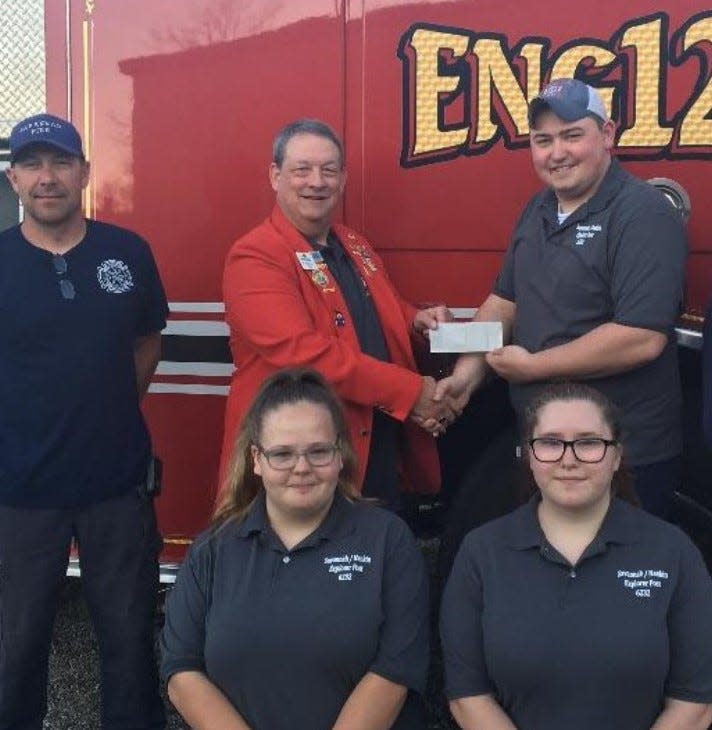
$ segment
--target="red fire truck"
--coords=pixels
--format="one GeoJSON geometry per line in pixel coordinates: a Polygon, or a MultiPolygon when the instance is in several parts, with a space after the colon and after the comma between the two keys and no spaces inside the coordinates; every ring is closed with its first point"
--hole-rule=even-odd
{"type": "Polygon", "coordinates": [[[166,543],[164,577],[192,537],[206,525],[214,495],[225,398],[232,369],[221,300],[221,271],[228,246],[267,215],[274,199],[266,177],[272,136],[281,125],[301,115],[325,119],[344,137],[349,177],[341,217],[375,242],[401,292],[415,303],[442,301],[466,316],[489,292],[518,213],[539,184],[530,166],[526,104],[549,78],[575,76],[598,87],[618,124],[616,153],[632,173],[657,183],[687,215],[690,246],[686,308],[678,333],[686,390],[687,480],[692,510],[705,510],[711,462],[702,458],[699,431],[701,325],[704,307],[712,291],[712,186],[709,163],[712,148],[712,10],[700,0],[632,0],[583,10],[569,0],[522,3],[515,0],[294,0],[46,0],[47,110],[71,118],[83,132],[93,172],[85,202],[87,214],[137,230],[150,241],[167,288],[172,315],[164,334],[163,358],[144,405],[157,450],[166,465],[158,512],[166,543]]]}

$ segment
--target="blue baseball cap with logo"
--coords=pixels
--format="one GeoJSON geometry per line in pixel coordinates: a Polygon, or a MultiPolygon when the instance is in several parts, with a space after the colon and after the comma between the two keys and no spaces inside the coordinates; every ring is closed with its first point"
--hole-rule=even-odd
{"type": "Polygon", "coordinates": [[[32,145],[39,144],[51,146],[71,155],[84,158],[82,140],[76,128],[69,122],[61,118],[48,114],[40,114],[24,119],[14,126],[11,132],[9,140],[10,154],[10,161],[14,163],[20,153],[32,145]]]}
{"type": "Polygon", "coordinates": [[[543,111],[550,110],[558,117],[567,122],[573,122],[588,116],[598,119],[604,123],[609,120],[602,100],[598,92],[592,87],[579,80],[567,78],[552,80],[530,104],[528,112],[529,126],[533,127],[539,114],[543,111]]]}

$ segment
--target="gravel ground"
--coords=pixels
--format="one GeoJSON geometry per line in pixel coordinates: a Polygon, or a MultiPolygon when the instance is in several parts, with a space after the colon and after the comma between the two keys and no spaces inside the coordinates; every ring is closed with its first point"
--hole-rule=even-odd
{"type": "MultiPolygon", "coordinates": [[[[50,660],[50,674],[48,711],[43,730],[98,730],[99,688],[96,641],[81,593],[80,582],[76,579],[67,579],[55,627],[50,660]]],[[[449,730],[454,727],[447,719],[447,712],[439,701],[439,681],[437,677],[440,667],[439,659],[435,655],[429,693],[426,699],[430,718],[429,730],[449,730]]],[[[188,726],[181,720],[164,695],[169,718],[167,730],[188,730],[188,726]]],[[[437,540],[421,541],[426,559],[432,568],[437,548],[437,540]]]]}
{"type": "MultiPolygon", "coordinates": [[[[44,730],[95,730],[99,729],[99,684],[96,640],[81,593],[80,580],[68,578],[64,588],[62,604],[56,621],[50,658],[50,672],[48,710],[44,725],[44,730]]],[[[167,728],[171,730],[188,730],[188,726],[181,720],[164,695],[169,717],[167,728]]]]}

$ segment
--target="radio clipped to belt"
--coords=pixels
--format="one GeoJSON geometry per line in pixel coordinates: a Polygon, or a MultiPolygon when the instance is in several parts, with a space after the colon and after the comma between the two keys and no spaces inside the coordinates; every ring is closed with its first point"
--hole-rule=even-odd
{"type": "Polygon", "coordinates": [[[157,456],[152,455],[148,463],[146,478],[143,484],[139,486],[139,490],[142,496],[150,498],[160,495],[162,486],[162,477],[163,463],[157,456]]]}

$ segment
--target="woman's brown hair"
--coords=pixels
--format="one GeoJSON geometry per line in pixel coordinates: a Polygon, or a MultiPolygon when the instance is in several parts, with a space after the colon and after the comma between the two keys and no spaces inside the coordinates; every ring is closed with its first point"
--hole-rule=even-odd
{"type": "MultiPolygon", "coordinates": [[[[611,486],[611,493],[639,507],[640,502],[634,490],[630,475],[624,464],[624,454],[620,445],[622,431],[619,413],[618,409],[604,394],[592,387],[585,384],[574,382],[561,382],[549,385],[544,388],[528,403],[524,413],[524,444],[528,444],[533,435],[537,425],[540,412],[546,406],[555,402],[583,401],[593,404],[599,411],[603,421],[610,430],[614,441],[618,442],[621,450],[621,464],[613,476],[611,486]]],[[[532,486],[532,493],[537,488],[535,482],[532,486]]]]}
{"type": "Polygon", "coordinates": [[[348,498],[354,499],[358,494],[356,487],[357,464],[341,402],[321,374],[311,368],[287,368],[277,372],[264,381],[245,416],[235,442],[225,478],[217,499],[212,521],[215,527],[231,520],[243,520],[263,486],[260,477],[254,474],[251,447],[259,445],[265,416],[284,405],[306,402],[324,407],[330,414],[334,426],[343,464],[336,487],[348,498]]]}

